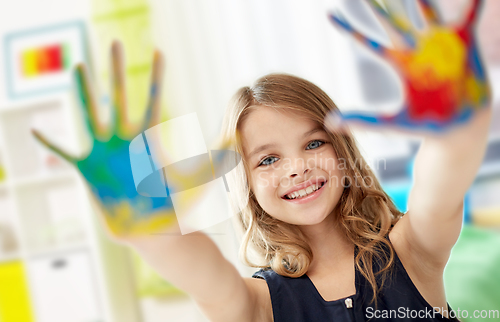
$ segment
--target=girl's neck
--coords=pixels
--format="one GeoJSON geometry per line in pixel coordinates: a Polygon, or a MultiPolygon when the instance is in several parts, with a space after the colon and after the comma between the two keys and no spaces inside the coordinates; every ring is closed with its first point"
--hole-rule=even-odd
{"type": "Polygon", "coordinates": [[[313,253],[313,259],[308,270],[308,274],[320,274],[324,271],[330,271],[336,267],[342,262],[346,260],[352,260],[354,257],[354,246],[352,242],[348,240],[342,227],[335,213],[333,213],[319,224],[315,225],[301,226],[300,228],[307,238],[313,253]]]}

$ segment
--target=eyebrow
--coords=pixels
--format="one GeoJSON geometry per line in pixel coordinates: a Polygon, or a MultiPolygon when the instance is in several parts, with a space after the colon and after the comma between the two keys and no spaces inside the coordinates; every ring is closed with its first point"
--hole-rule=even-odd
{"type": "MultiPolygon", "coordinates": [[[[255,155],[256,154],[267,149],[278,146],[276,145],[278,144],[271,143],[273,144],[266,144],[259,147],[255,149],[250,153],[248,157],[249,159],[255,155]]],[[[313,129],[303,134],[302,138],[305,138],[317,132],[325,130],[322,128],[324,127],[317,127],[313,129]]]]}

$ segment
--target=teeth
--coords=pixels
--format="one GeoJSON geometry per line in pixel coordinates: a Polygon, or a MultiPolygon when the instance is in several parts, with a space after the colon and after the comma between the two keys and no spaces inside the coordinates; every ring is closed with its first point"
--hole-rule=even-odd
{"type": "Polygon", "coordinates": [[[302,189],[291,193],[286,196],[290,199],[295,199],[300,197],[300,198],[310,194],[319,189],[322,186],[315,184],[314,184],[304,189],[302,189]]]}

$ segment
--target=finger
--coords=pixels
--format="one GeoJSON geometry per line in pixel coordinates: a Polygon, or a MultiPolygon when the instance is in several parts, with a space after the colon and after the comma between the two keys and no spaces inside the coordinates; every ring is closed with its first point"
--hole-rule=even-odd
{"type": "Polygon", "coordinates": [[[376,114],[367,112],[346,112],[348,113],[330,112],[325,118],[325,125],[329,130],[344,132],[348,130],[369,130],[383,133],[385,132],[389,133],[395,131],[401,134],[410,136],[417,135],[422,135],[429,132],[436,132],[442,129],[431,122],[421,121],[413,121],[409,119],[405,110],[395,115],[376,114]]]}
{"type": "Polygon", "coordinates": [[[475,27],[477,21],[479,16],[479,14],[484,4],[484,0],[472,0],[472,3],[470,8],[466,16],[463,26],[467,28],[471,28],[475,27]]]}
{"type": "Polygon", "coordinates": [[[470,44],[468,49],[469,53],[468,66],[472,73],[476,79],[472,82],[468,82],[469,89],[477,86],[481,87],[488,86],[487,76],[484,64],[482,60],[481,54],[478,47],[474,44],[470,44]]]}
{"type": "Polygon", "coordinates": [[[440,25],[442,24],[442,19],[438,9],[434,0],[419,0],[420,6],[423,12],[423,14],[429,24],[440,25]]]}
{"type": "Polygon", "coordinates": [[[114,129],[119,136],[123,136],[127,135],[126,130],[128,123],[126,92],[125,72],[124,53],[122,44],[118,41],[114,41],[111,48],[112,70],[112,101],[114,114],[113,121],[114,129]]]}
{"type": "Polygon", "coordinates": [[[154,58],[151,77],[149,99],[143,124],[145,130],[160,123],[161,119],[161,90],[163,82],[164,68],[164,59],[162,54],[157,49],[154,54],[154,58]]]}
{"type": "Polygon", "coordinates": [[[348,32],[352,34],[355,39],[377,53],[384,56],[389,52],[389,49],[380,44],[373,40],[368,38],[359,32],[355,29],[342,17],[339,14],[333,13],[329,15],[331,22],[342,28],[348,32]]]}
{"type": "Polygon", "coordinates": [[[390,124],[388,118],[373,114],[368,113],[356,112],[340,113],[333,113],[329,114],[325,120],[325,124],[331,129],[340,129],[352,126],[357,127],[377,127],[390,124]]]}
{"type": "Polygon", "coordinates": [[[40,133],[36,130],[31,130],[34,136],[39,142],[57,155],[61,157],[70,163],[75,164],[77,159],[69,155],[56,146],[48,140],[40,133]]]}
{"type": "Polygon", "coordinates": [[[411,47],[415,47],[416,42],[413,28],[410,21],[400,14],[397,14],[393,12],[387,11],[375,0],[369,0],[368,2],[377,14],[399,34],[403,37],[405,43],[411,47]]]}
{"type": "Polygon", "coordinates": [[[371,130],[379,132],[397,132],[404,135],[413,136],[424,136],[444,133],[465,122],[471,117],[472,111],[463,115],[446,121],[430,118],[420,119],[416,119],[410,116],[406,110],[394,115],[381,115],[363,112],[350,112],[341,114],[337,113],[330,113],[325,119],[325,126],[331,130],[341,131],[345,129],[356,130],[371,130]]]}
{"type": "Polygon", "coordinates": [[[78,99],[83,109],[84,113],[84,117],[87,127],[89,131],[93,136],[98,138],[103,136],[105,131],[102,125],[99,123],[98,118],[97,106],[95,96],[93,89],[90,85],[89,77],[87,68],[83,64],[79,64],[75,70],[75,75],[77,86],[78,99]]]}

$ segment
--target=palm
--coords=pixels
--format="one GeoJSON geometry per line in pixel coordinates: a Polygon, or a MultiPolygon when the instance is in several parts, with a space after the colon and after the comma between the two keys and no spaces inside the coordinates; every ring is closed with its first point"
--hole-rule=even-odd
{"type": "MultiPolygon", "coordinates": [[[[132,130],[126,119],[126,102],[124,92],[122,50],[120,44],[115,43],[112,50],[113,58],[113,100],[114,110],[113,121],[109,126],[105,127],[98,123],[94,94],[89,85],[88,77],[84,66],[79,66],[76,70],[79,96],[84,112],[92,142],[92,149],[86,156],[79,158],[72,157],[46,140],[41,134],[35,132],[35,136],[45,145],[59,155],[76,166],[84,177],[94,196],[104,210],[104,216],[106,223],[112,234],[118,236],[144,234],[159,230],[172,222],[175,216],[170,197],[152,198],[143,196],[138,193],[135,185],[130,162],[129,151],[131,139],[141,132],[132,130]]],[[[142,130],[155,125],[159,122],[159,94],[155,89],[160,87],[162,62],[161,56],[157,52],[154,62],[150,102],[142,130]]]]}
{"type": "MultiPolygon", "coordinates": [[[[76,162],[76,165],[86,180],[93,193],[104,207],[108,215],[107,221],[109,226],[114,232],[119,234],[123,233],[130,234],[155,230],[155,226],[163,222],[152,223],[152,220],[156,221],[161,220],[156,213],[161,212],[164,216],[166,211],[169,217],[174,215],[171,199],[167,197],[161,198],[151,198],[140,195],[135,186],[129,159],[129,151],[130,141],[114,135],[107,141],[101,141],[94,139],[93,148],[89,155],[85,158],[76,162]]],[[[165,217],[167,223],[171,220],[165,217]]]]}
{"type": "Polygon", "coordinates": [[[354,29],[345,19],[338,15],[331,15],[332,21],[351,33],[359,40],[390,62],[398,70],[406,96],[406,101],[400,112],[394,115],[373,115],[365,113],[347,113],[341,116],[343,120],[416,129],[439,131],[456,124],[466,122],[480,109],[489,105],[490,92],[484,69],[480,57],[474,34],[475,21],[482,0],[474,0],[473,5],[464,23],[456,27],[445,27],[440,20],[436,9],[429,0],[419,0],[429,26],[423,31],[417,31],[406,21],[385,10],[375,1],[371,0],[370,4],[405,40],[407,49],[389,49],[364,36],[354,29]]]}

